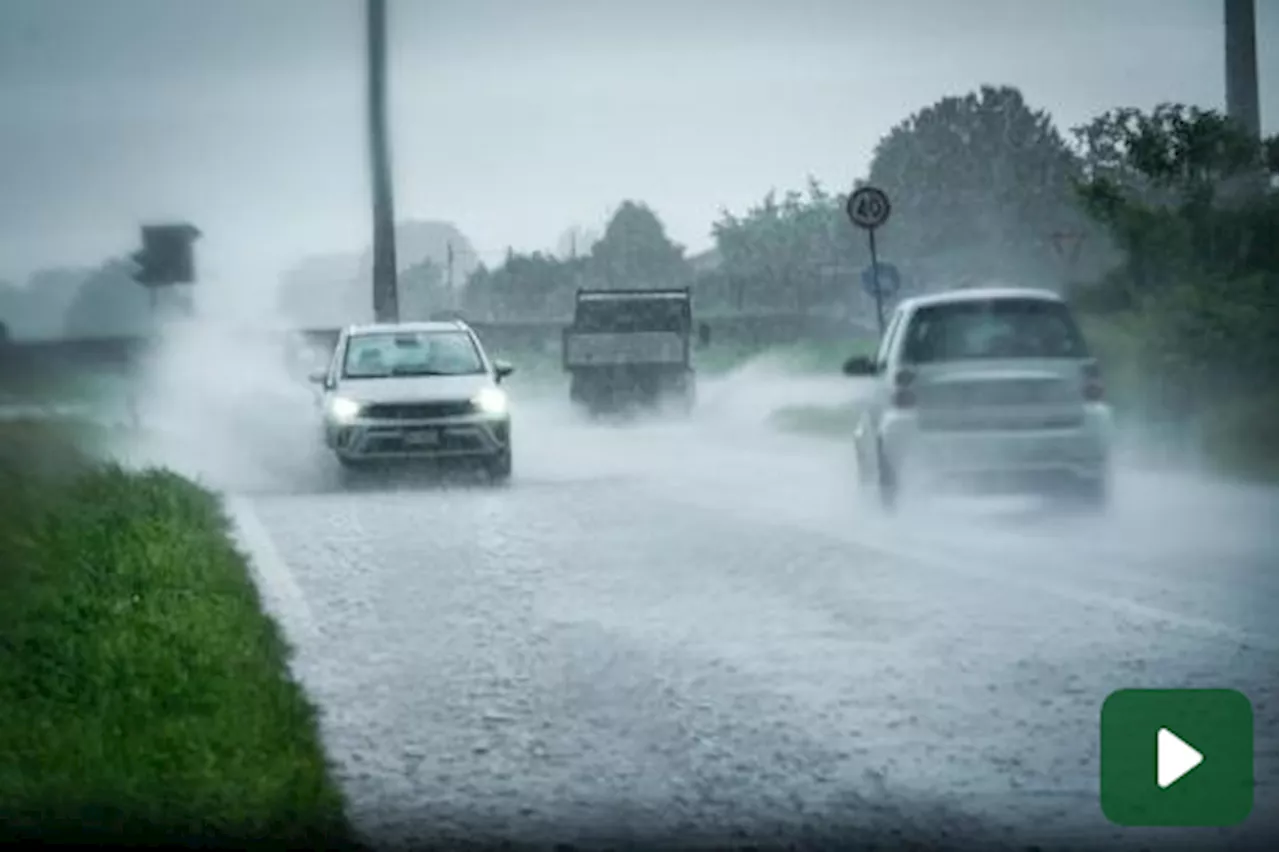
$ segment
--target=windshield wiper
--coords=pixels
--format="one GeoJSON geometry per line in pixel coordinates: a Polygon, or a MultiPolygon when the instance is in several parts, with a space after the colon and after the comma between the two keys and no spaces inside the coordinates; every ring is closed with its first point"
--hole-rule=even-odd
{"type": "Polygon", "coordinates": [[[392,370],[391,375],[398,376],[446,376],[459,375],[455,372],[434,370],[425,368],[397,368],[392,370]]]}

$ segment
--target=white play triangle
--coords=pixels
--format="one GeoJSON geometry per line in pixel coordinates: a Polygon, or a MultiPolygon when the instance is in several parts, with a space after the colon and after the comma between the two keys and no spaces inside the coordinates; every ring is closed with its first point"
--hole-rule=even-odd
{"type": "Polygon", "coordinates": [[[1162,789],[1169,787],[1203,762],[1204,755],[1166,728],[1160,728],[1157,733],[1156,744],[1157,758],[1156,763],[1157,786],[1162,789]]]}

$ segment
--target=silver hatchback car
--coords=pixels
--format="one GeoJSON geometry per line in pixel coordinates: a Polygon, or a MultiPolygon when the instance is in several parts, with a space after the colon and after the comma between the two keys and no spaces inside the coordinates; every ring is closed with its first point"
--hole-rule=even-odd
{"type": "Polygon", "coordinates": [[[511,416],[506,392],[500,385],[513,371],[512,366],[489,358],[474,331],[461,320],[350,326],[341,332],[328,368],[312,374],[311,379],[320,386],[322,440],[345,468],[354,469],[380,463],[417,460],[469,460],[481,463],[493,481],[506,481],[512,474],[511,416]]]}
{"type": "Polygon", "coordinates": [[[877,489],[885,505],[893,505],[904,486],[923,487],[949,480],[1020,490],[1067,484],[1070,492],[1099,507],[1109,494],[1113,413],[1104,398],[1101,373],[1066,303],[1053,292],[1014,288],[984,288],[949,292],[905,300],[897,306],[874,359],[853,357],[845,365],[845,374],[871,378],[874,382],[855,431],[855,445],[862,484],[877,489]]]}

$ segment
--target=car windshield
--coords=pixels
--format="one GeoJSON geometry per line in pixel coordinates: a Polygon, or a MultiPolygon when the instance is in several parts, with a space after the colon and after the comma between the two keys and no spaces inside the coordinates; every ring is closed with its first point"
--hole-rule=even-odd
{"type": "Polygon", "coordinates": [[[959,360],[1009,358],[1083,358],[1089,355],[1084,339],[1065,304],[1045,299],[1017,299],[1004,298],[928,305],[917,309],[908,330],[903,359],[910,363],[928,363],[959,360]]]}
{"type": "Polygon", "coordinates": [[[485,367],[477,347],[471,336],[463,331],[405,332],[368,333],[353,336],[348,340],[344,361],[343,378],[374,378],[395,376],[450,375],[467,375],[484,373],[485,367]]]}

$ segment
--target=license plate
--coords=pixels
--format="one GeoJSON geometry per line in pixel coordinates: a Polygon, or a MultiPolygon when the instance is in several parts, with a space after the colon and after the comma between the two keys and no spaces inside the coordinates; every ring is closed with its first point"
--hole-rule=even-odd
{"type": "Polygon", "coordinates": [[[404,441],[406,445],[418,447],[439,445],[440,439],[440,434],[438,430],[418,430],[404,433],[404,441]]]}

